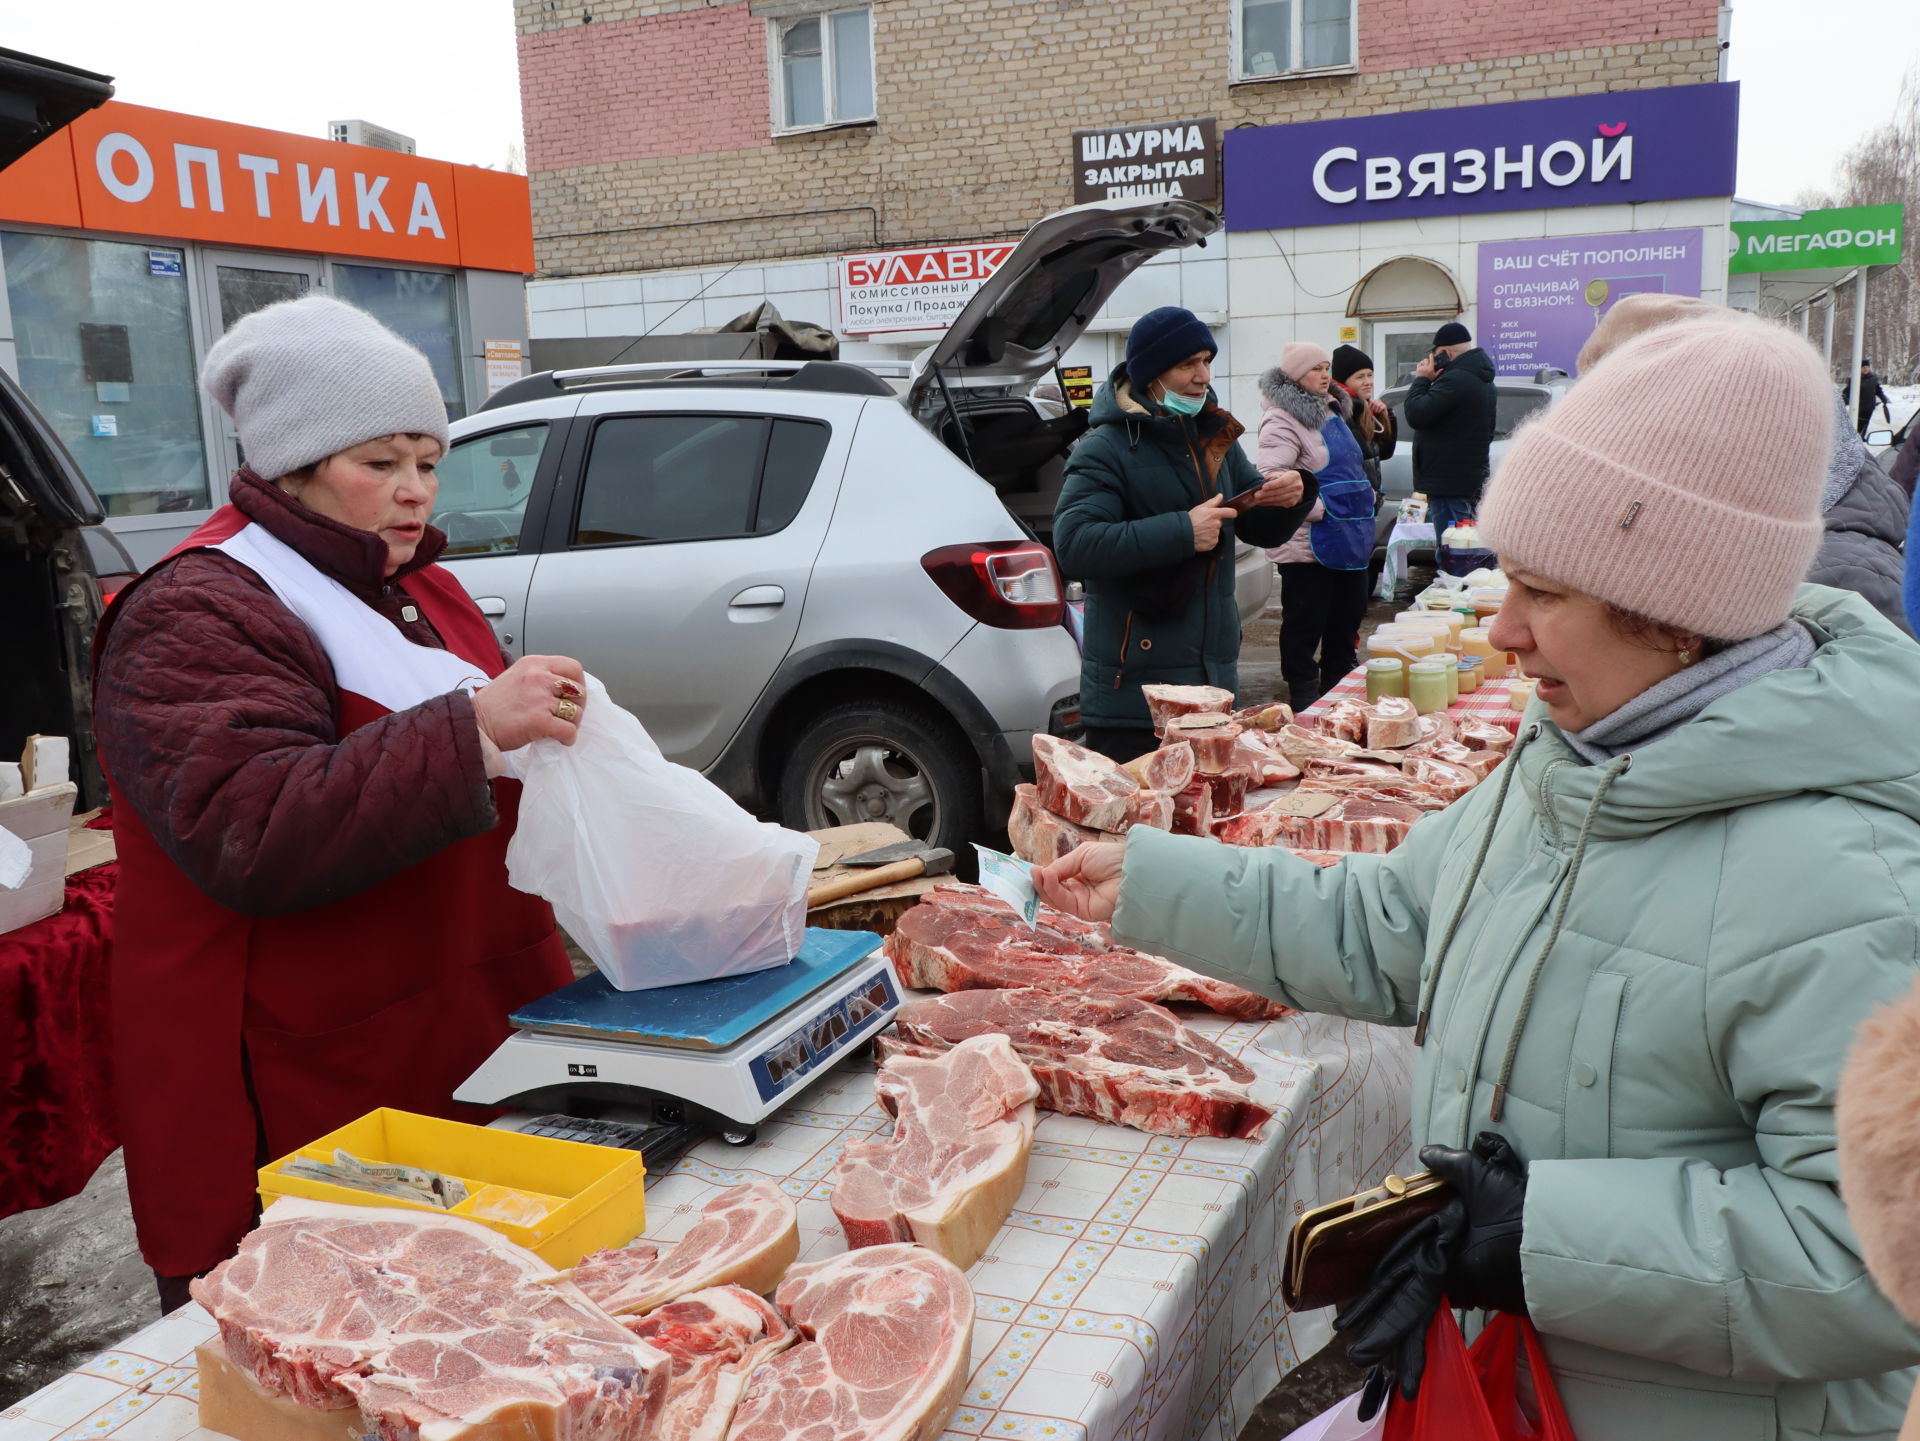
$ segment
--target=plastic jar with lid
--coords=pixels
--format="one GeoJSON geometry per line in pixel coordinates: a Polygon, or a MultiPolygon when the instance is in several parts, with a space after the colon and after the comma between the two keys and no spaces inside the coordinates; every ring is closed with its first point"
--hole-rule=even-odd
{"type": "Polygon", "coordinates": [[[1481,686],[1483,675],[1483,662],[1481,657],[1463,657],[1457,661],[1458,683],[1458,694],[1463,696],[1472,694],[1481,686]]]}
{"type": "Polygon", "coordinates": [[[1366,664],[1366,695],[1370,705],[1387,696],[1402,697],[1407,696],[1407,679],[1405,662],[1396,656],[1382,656],[1369,659],[1366,664]]]}
{"type": "Polygon", "coordinates": [[[1503,589],[1477,588],[1471,592],[1477,618],[1482,622],[1497,614],[1504,602],[1507,592],[1503,589]]]}
{"type": "Polygon", "coordinates": [[[1489,630],[1484,627],[1465,627],[1461,634],[1461,639],[1463,654],[1469,656],[1477,656],[1489,661],[1496,655],[1491,643],[1489,630]]]}
{"type": "Polygon", "coordinates": [[[1408,670],[1408,694],[1418,713],[1425,714],[1445,711],[1450,703],[1449,675],[1453,675],[1457,686],[1457,668],[1449,659],[1429,656],[1413,663],[1408,670]]]}
{"type": "Polygon", "coordinates": [[[1367,639],[1368,658],[1390,658],[1399,662],[1404,670],[1413,661],[1429,655],[1438,648],[1436,638],[1430,633],[1421,633],[1393,628],[1382,627],[1367,639]]]}

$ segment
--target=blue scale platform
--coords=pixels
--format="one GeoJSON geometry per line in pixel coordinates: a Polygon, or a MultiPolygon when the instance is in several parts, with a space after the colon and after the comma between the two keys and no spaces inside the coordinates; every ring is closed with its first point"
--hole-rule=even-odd
{"type": "Polygon", "coordinates": [[[529,1031],[706,1050],[723,1050],[828,985],[874,951],[882,939],[875,933],[808,928],[799,954],[788,964],[734,977],[639,991],[619,991],[596,972],[511,1013],[512,1026],[529,1031]]]}

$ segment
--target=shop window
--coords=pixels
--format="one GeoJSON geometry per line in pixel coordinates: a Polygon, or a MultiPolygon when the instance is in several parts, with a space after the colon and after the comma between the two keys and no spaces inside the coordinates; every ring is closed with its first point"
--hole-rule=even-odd
{"type": "Polygon", "coordinates": [[[1356,60],[1354,14],[1355,0],[1234,0],[1234,80],[1256,80],[1354,67],[1356,60]]]}
{"type": "Polygon", "coordinates": [[[525,510],[549,435],[546,424],[536,424],[467,438],[455,443],[437,467],[438,486],[433,523],[448,535],[447,557],[509,553],[518,551],[525,510]]]}
{"type": "Polygon", "coordinates": [[[19,383],[71,450],[110,517],[207,510],[211,499],[187,287],[178,252],[138,244],[0,231],[0,254],[13,321],[19,383]]]}
{"type": "Polygon", "coordinates": [[[875,113],[870,9],[862,7],[833,9],[821,13],[772,22],[773,64],[771,68],[776,130],[800,130],[871,120],[875,113]]]}
{"type": "Polygon", "coordinates": [[[467,414],[460,351],[454,276],[448,273],[366,265],[336,264],[333,268],[336,297],[369,312],[428,357],[451,418],[458,419],[467,414]]]}

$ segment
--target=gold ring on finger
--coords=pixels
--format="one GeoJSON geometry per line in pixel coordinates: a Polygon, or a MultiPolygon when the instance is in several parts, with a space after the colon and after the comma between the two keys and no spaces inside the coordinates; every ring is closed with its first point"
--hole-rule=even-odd
{"type": "Polygon", "coordinates": [[[562,700],[553,707],[553,714],[558,718],[571,723],[577,723],[581,714],[581,708],[576,702],[569,700],[562,700]]]}

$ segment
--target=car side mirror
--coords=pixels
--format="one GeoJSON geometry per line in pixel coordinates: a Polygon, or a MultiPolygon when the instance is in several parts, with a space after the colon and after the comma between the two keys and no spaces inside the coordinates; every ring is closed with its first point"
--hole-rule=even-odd
{"type": "Polygon", "coordinates": [[[1865,437],[1865,444],[1873,448],[1881,448],[1889,446],[1893,443],[1893,433],[1890,429],[1870,430],[1865,437]]]}

